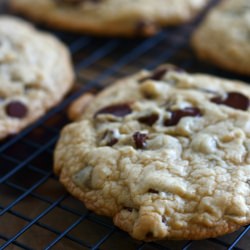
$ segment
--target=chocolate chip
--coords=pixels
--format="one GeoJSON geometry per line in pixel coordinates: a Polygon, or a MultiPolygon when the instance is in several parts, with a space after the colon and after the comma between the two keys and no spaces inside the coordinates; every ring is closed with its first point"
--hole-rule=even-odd
{"type": "Polygon", "coordinates": [[[236,109],[244,110],[248,110],[249,104],[249,98],[246,96],[240,93],[236,92],[228,92],[226,97],[224,98],[220,96],[213,97],[212,99],[209,99],[213,102],[219,104],[223,104],[227,106],[229,106],[236,109]]]}
{"type": "Polygon", "coordinates": [[[123,117],[131,113],[132,111],[132,110],[128,104],[116,104],[118,105],[113,105],[107,106],[101,109],[95,113],[94,117],[98,116],[100,114],[111,114],[118,117],[123,117]]]}
{"type": "Polygon", "coordinates": [[[134,138],[135,145],[137,149],[142,149],[146,147],[147,145],[146,141],[147,139],[147,134],[138,132],[135,132],[133,135],[133,140],[134,138]]]}
{"type": "Polygon", "coordinates": [[[26,115],[28,111],[27,107],[21,102],[19,101],[13,101],[9,103],[8,103],[6,107],[6,114],[7,112],[8,116],[18,118],[24,118],[26,115]]]}
{"type": "Polygon", "coordinates": [[[134,211],[133,210],[133,208],[128,207],[124,207],[124,209],[130,212],[134,211]]]}
{"type": "Polygon", "coordinates": [[[158,194],[160,192],[154,189],[149,189],[148,192],[151,193],[158,194]]]}
{"type": "Polygon", "coordinates": [[[158,114],[149,114],[151,115],[144,116],[139,118],[138,121],[142,123],[147,124],[149,126],[151,126],[158,120],[159,116],[158,114]]]}
{"type": "Polygon", "coordinates": [[[106,145],[111,147],[117,143],[119,141],[118,138],[115,137],[115,134],[113,130],[107,130],[104,134],[102,140],[105,140],[106,144],[106,145]]]}
{"type": "Polygon", "coordinates": [[[172,126],[177,125],[181,118],[189,116],[196,117],[202,116],[201,115],[201,111],[197,108],[192,107],[188,107],[184,109],[174,110],[176,111],[170,111],[171,113],[171,118],[164,121],[164,125],[167,126],[172,126]]]}
{"type": "Polygon", "coordinates": [[[167,221],[165,216],[162,216],[162,223],[167,224],[167,221]]]}
{"type": "Polygon", "coordinates": [[[118,139],[116,138],[111,138],[109,142],[108,141],[107,146],[111,146],[115,145],[118,141],[118,139]]]}
{"type": "Polygon", "coordinates": [[[152,80],[162,80],[163,77],[167,72],[172,71],[180,72],[184,72],[184,70],[180,68],[173,65],[163,65],[165,66],[161,66],[154,70],[150,76],[144,78],[139,80],[139,82],[143,82],[143,81],[151,79],[152,80]]]}
{"type": "Polygon", "coordinates": [[[183,69],[178,67],[174,65],[163,65],[165,66],[161,66],[154,70],[153,74],[152,74],[150,79],[155,80],[161,80],[166,73],[170,71],[180,72],[184,72],[184,70],[183,69]]]}
{"type": "Polygon", "coordinates": [[[165,68],[160,68],[156,70],[155,70],[151,76],[150,75],[150,79],[155,80],[161,80],[167,71],[167,69],[165,68]]]}

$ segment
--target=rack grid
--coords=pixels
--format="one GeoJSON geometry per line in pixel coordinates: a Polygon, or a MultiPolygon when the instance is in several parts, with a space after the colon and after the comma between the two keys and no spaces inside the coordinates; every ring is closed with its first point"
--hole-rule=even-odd
{"type": "MultiPolygon", "coordinates": [[[[184,250],[201,249],[234,249],[239,250],[250,249],[249,231],[250,226],[243,227],[236,232],[222,237],[200,241],[176,241],[144,242],[134,240],[127,234],[114,226],[111,219],[97,215],[86,209],[83,204],[69,195],[59,183],[52,170],[53,160],[53,149],[58,138],[61,128],[69,122],[66,115],[67,106],[83,93],[89,91],[96,92],[109,85],[117,79],[136,72],[141,68],[152,69],[161,63],[168,62],[175,64],[190,72],[202,72],[224,77],[250,82],[250,78],[224,71],[213,66],[197,60],[189,44],[191,35],[210,7],[218,2],[213,0],[205,11],[190,23],[177,27],[166,28],[154,37],[130,39],[112,38],[97,38],[54,30],[39,26],[39,28],[52,33],[64,42],[70,49],[74,62],[77,78],[74,89],[58,106],[51,110],[39,120],[17,135],[6,139],[0,143],[0,249],[72,249],[111,250],[115,249],[124,250],[173,250],[180,249],[184,250]]],[[[8,1],[0,1],[1,14],[12,14],[8,8],[8,1]]]]}

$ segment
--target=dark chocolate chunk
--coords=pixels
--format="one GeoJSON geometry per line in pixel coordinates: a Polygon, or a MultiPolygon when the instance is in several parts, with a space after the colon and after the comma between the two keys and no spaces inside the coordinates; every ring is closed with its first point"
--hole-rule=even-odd
{"type": "Polygon", "coordinates": [[[198,117],[202,115],[200,110],[198,108],[192,107],[188,107],[184,109],[174,110],[175,111],[170,111],[171,113],[171,117],[170,119],[166,119],[164,123],[165,126],[172,126],[177,125],[181,118],[189,116],[196,117],[198,117]]]}
{"type": "Polygon", "coordinates": [[[102,139],[106,141],[106,145],[111,147],[117,143],[119,141],[118,138],[115,137],[114,132],[113,130],[107,130],[104,134],[102,139]]]}
{"type": "Polygon", "coordinates": [[[224,98],[221,96],[217,96],[212,98],[211,101],[218,104],[223,104],[231,107],[237,109],[244,110],[248,110],[249,104],[249,98],[246,96],[240,93],[236,92],[228,92],[226,97],[224,98]]]}
{"type": "Polygon", "coordinates": [[[147,126],[151,126],[159,119],[159,115],[157,114],[152,114],[145,116],[141,117],[137,120],[139,120],[139,122],[149,125],[147,126]]]}
{"type": "Polygon", "coordinates": [[[118,139],[116,138],[112,138],[108,141],[107,146],[111,146],[115,145],[118,141],[118,139]]]}
{"type": "Polygon", "coordinates": [[[151,193],[158,194],[160,192],[154,189],[149,189],[148,192],[151,193]]]}
{"type": "Polygon", "coordinates": [[[135,145],[137,149],[142,149],[146,147],[147,145],[147,141],[146,143],[147,138],[147,134],[139,132],[135,132],[133,135],[133,140],[134,138],[135,145]]]}
{"type": "Polygon", "coordinates": [[[143,81],[151,79],[152,80],[162,80],[163,76],[169,71],[185,72],[184,71],[184,70],[180,68],[173,65],[163,65],[165,66],[161,66],[155,69],[150,76],[144,78],[140,80],[140,82],[144,82],[143,81]]]}
{"type": "Polygon", "coordinates": [[[165,74],[168,70],[168,69],[163,67],[161,68],[156,69],[150,77],[150,79],[155,80],[161,80],[165,74]]]}
{"type": "Polygon", "coordinates": [[[6,112],[8,116],[18,118],[24,118],[26,115],[28,111],[27,107],[26,106],[26,105],[19,101],[13,101],[9,103],[8,103],[6,107],[6,112]]]}
{"type": "Polygon", "coordinates": [[[94,117],[95,117],[101,114],[111,114],[118,117],[123,117],[131,113],[132,111],[132,110],[129,105],[125,103],[126,104],[119,104],[107,106],[101,109],[95,113],[94,117]]]}

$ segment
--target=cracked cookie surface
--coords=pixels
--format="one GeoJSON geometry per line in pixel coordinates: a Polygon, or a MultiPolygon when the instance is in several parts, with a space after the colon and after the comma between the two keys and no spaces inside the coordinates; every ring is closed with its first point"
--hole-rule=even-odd
{"type": "Polygon", "coordinates": [[[193,46],[197,54],[200,58],[211,62],[223,68],[239,73],[250,75],[250,0],[228,0],[223,2],[209,13],[205,20],[194,34],[192,40],[193,46]]]}
{"type": "Polygon", "coordinates": [[[98,35],[123,36],[149,36],[154,34],[159,31],[162,26],[175,25],[186,22],[193,18],[206,4],[209,0],[139,0],[135,1],[129,0],[61,0],[11,0],[11,6],[17,11],[25,14],[33,19],[44,23],[48,23],[50,26],[72,31],[88,33],[98,35]]]}
{"type": "Polygon", "coordinates": [[[50,108],[59,102],[72,85],[74,77],[69,54],[67,49],[60,41],[48,34],[37,31],[28,23],[19,19],[3,15],[0,19],[0,139],[18,132],[33,122],[45,113],[50,108]]]}
{"type": "Polygon", "coordinates": [[[250,118],[249,107],[250,87],[243,83],[200,74],[188,74],[173,66],[163,65],[153,72],[142,71],[135,75],[122,80],[103,91],[87,106],[77,120],[63,129],[54,154],[54,169],[69,192],[85,203],[86,207],[100,214],[111,216],[116,225],[126,231],[133,237],[140,240],[177,239],[199,239],[213,237],[234,231],[250,222],[250,152],[250,118]]]}

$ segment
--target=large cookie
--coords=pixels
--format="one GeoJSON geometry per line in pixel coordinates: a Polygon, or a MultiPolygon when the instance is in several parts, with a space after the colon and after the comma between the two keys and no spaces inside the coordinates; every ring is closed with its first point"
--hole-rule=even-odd
{"type": "Polygon", "coordinates": [[[71,31],[84,32],[92,34],[103,35],[126,36],[135,36],[140,35],[145,36],[149,36],[154,34],[163,26],[180,24],[191,19],[204,7],[208,0],[133,0],[35,0],[11,0],[11,6],[16,10],[30,17],[35,20],[47,23],[53,27],[57,27],[71,31]]]}
{"type": "Polygon", "coordinates": [[[240,73],[250,75],[250,0],[228,0],[224,1],[210,13],[195,33],[192,40],[193,46],[200,58],[214,63],[223,68],[240,73]]]}
{"type": "Polygon", "coordinates": [[[36,31],[30,24],[19,19],[3,16],[0,19],[0,137],[1,139],[11,134],[15,134],[44,114],[50,108],[59,102],[72,85],[73,79],[73,72],[69,55],[67,48],[55,38],[48,34],[36,31]]]}
{"type": "Polygon", "coordinates": [[[91,102],[76,122],[66,126],[63,130],[55,151],[55,162],[54,169],[60,180],[71,193],[85,203],[86,207],[97,213],[113,217],[114,223],[137,239],[141,240],[172,239],[197,239],[213,237],[231,232],[250,222],[250,118],[249,107],[250,87],[242,83],[200,74],[189,74],[182,72],[174,67],[162,66],[154,72],[143,71],[131,77],[124,79],[103,91],[91,102]]]}

